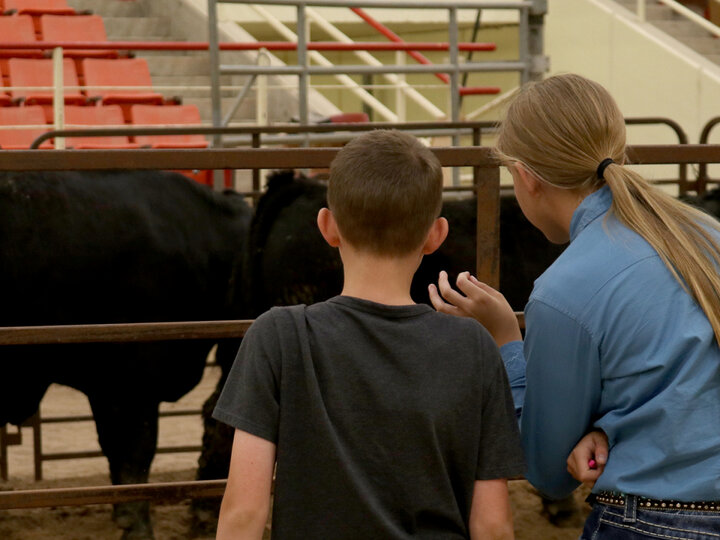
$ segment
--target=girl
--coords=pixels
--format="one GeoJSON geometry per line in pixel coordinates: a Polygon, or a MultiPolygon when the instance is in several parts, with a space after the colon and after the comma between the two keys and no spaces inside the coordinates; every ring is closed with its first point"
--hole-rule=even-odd
{"type": "MultiPolygon", "coordinates": [[[[608,92],[600,85],[577,75],[560,75],[526,86],[513,102],[502,125],[497,145],[497,156],[512,174],[516,196],[525,216],[553,242],[571,242],[559,259],[537,280],[525,311],[526,333],[524,344],[513,312],[501,294],[465,273],[456,280],[460,293],[452,289],[443,273],[437,287],[430,285],[431,298],[438,311],[477,318],[490,331],[500,348],[516,395],[516,406],[522,406],[521,429],[528,465],[528,480],[552,499],[568,495],[578,484],[566,471],[566,459],[577,442],[593,429],[606,433],[610,454],[590,496],[594,507],[584,527],[583,539],[720,538],[720,275],[719,223],[659,190],[625,166],[625,126],[623,116],[608,92]]],[[[588,467],[580,471],[574,470],[581,479],[593,476],[588,467]]]]}

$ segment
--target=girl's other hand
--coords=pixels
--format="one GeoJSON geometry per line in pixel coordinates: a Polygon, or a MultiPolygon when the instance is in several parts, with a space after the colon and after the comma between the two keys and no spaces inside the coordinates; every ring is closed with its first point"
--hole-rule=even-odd
{"type": "Polygon", "coordinates": [[[567,462],[567,470],[576,480],[593,485],[602,473],[606,464],[608,455],[608,439],[605,433],[599,429],[588,433],[580,440],[568,457],[567,462]]]}
{"type": "Polygon", "coordinates": [[[517,320],[513,310],[502,294],[486,284],[481,282],[467,272],[459,274],[456,284],[461,293],[453,289],[449,283],[447,273],[443,270],[440,274],[437,287],[433,284],[429,285],[429,293],[431,301],[437,311],[453,315],[474,318],[488,330],[499,347],[511,341],[521,340],[522,336],[517,320]]]}

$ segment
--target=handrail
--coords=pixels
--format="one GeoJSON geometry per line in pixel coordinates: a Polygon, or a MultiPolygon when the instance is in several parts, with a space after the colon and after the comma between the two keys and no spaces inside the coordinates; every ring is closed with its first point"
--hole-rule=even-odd
{"type": "Polygon", "coordinates": [[[129,136],[142,135],[193,135],[197,134],[208,135],[222,134],[227,135],[258,135],[257,146],[261,145],[260,134],[291,134],[368,131],[374,129],[396,129],[406,131],[416,131],[442,129],[468,130],[479,134],[481,130],[495,129],[497,122],[487,121],[476,121],[474,122],[422,122],[392,123],[331,123],[303,126],[298,124],[263,126],[245,126],[217,128],[204,126],[162,127],[153,127],[96,128],[78,129],[51,130],[37,137],[31,145],[31,149],[36,149],[44,142],[55,137],[72,137],[125,135],[129,136]]]}
{"type": "MultiPolygon", "coordinates": [[[[666,125],[674,131],[678,138],[679,144],[688,144],[688,139],[687,135],[679,123],[671,119],[663,117],[639,117],[637,118],[625,118],[626,125],[642,125],[661,124],[666,125]]],[[[688,182],[687,163],[678,164],[679,169],[678,174],[678,184],[679,192],[682,196],[691,189],[697,189],[697,182],[692,183],[688,182]]]]}
{"type": "MultiPolygon", "coordinates": [[[[665,5],[677,13],[711,33],[717,37],[720,37],[720,28],[716,25],[674,0],[655,0],[658,2],[665,5]]],[[[644,22],[646,21],[646,4],[647,0],[637,0],[637,14],[639,19],[644,22]]]]}
{"type": "MultiPolygon", "coordinates": [[[[59,47],[70,50],[157,50],[182,51],[209,50],[208,42],[182,42],[118,41],[102,42],[60,41],[12,42],[0,41],[0,49],[15,50],[33,50],[37,49],[50,50],[59,47]]],[[[328,51],[447,51],[451,48],[448,42],[363,42],[343,43],[323,41],[307,43],[307,50],[328,51]]],[[[250,51],[264,49],[279,51],[290,51],[297,50],[298,43],[288,41],[260,41],[256,42],[232,42],[219,44],[220,50],[229,51],[250,51]]],[[[460,42],[457,47],[461,51],[487,52],[496,50],[496,44],[485,42],[460,42]]]]}
{"type": "MultiPolygon", "coordinates": [[[[355,7],[378,8],[424,9],[431,9],[448,10],[448,3],[440,1],[409,0],[310,0],[302,3],[309,6],[332,7],[355,7]]],[[[512,10],[533,8],[533,1],[493,1],[453,0],[452,4],[459,9],[499,9],[512,10]]],[[[275,5],[294,6],[298,5],[298,0],[251,0],[251,3],[261,5],[275,5]]],[[[247,4],[249,0],[223,0],[223,3],[247,4]]]]}
{"type": "MultiPolygon", "coordinates": [[[[394,43],[398,45],[407,43],[403,39],[387,27],[371,16],[361,8],[354,7],[349,9],[368,24],[394,43]]],[[[475,87],[471,89],[459,88],[460,95],[492,94],[492,95],[500,93],[501,89],[499,87],[481,86],[483,87],[475,87]]],[[[423,65],[431,65],[432,63],[427,57],[415,51],[420,49],[406,49],[408,55],[423,65]]],[[[446,84],[450,84],[450,77],[445,73],[435,73],[434,75],[446,84]]]]}
{"type": "MultiPolygon", "coordinates": [[[[708,178],[707,164],[701,163],[698,168],[698,177],[696,183],[696,191],[698,195],[702,195],[706,193],[708,183],[720,183],[720,181],[714,181],[708,178]]],[[[698,141],[702,144],[707,144],[711,132],[716,125],[720,123],[720,116],[711,119],[706,123],[702,130],[698,141]]]]}

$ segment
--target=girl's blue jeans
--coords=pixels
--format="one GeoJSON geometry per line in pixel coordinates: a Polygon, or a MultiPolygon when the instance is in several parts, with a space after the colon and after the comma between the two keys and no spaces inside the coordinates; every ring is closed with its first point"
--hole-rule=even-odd
{"type": "Polygon", "coordinates": [[[702,512],[686,510],[645,510],[637,507],[637,497],[626,494],[626,503],[624,508],[596,503],[586,521],[581,540],[644,540],[651,539],[674,540],[720,540],[720,512],[702,512]]]}

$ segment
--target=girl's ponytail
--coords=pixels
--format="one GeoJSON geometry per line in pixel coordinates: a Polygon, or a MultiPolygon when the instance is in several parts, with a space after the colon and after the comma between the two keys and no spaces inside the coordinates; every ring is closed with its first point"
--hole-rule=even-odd
{"type": "Polygon", "coordinates": [[[720,247],[714,237],[720,229],[719,223],[700,211],[676,199],[650,184],[640,175],[625,166],[625,125],[623,116],[609,93],[600,85],[577,75],[568,74],[551,77],[541,82],[526,85],[510,106],[501,126],[496,148],[499,159],[505,162],[519,161],[540,178],[554,186],[584,193],[594,191],[606,183],[613,194],[612,211],[620,222],[643,237],[656,251],[683,288],[694,298],[706,315],[720,345],[720,247]]]}

